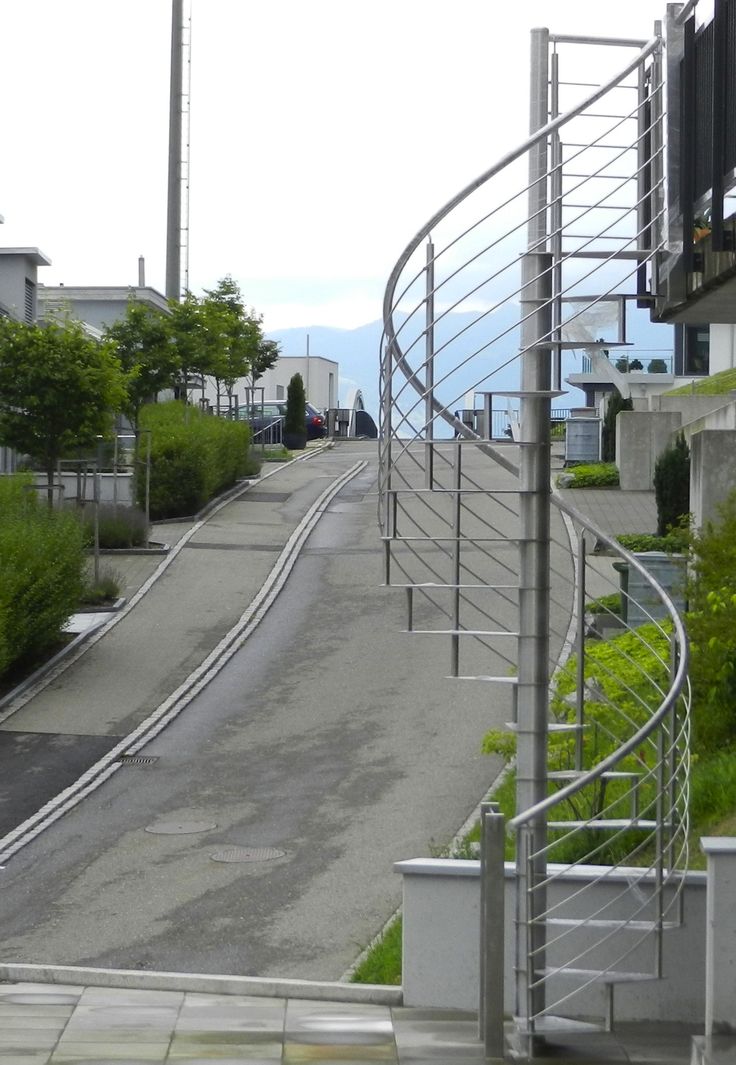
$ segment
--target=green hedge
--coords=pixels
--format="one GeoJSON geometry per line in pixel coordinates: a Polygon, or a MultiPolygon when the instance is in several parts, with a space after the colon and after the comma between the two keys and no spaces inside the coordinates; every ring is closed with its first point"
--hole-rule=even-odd
{"type": "Polygon", "coordinates": [[[77,607],[84,581],[84,537],[80,523],[73,514],[49,510],[34,489],[29,488],[33,478],[25,475],[0,478],[0,677],[15,663],[31,662],[59,641],[64,624],[77,607]]]}
{"type": "MultiPolygon", "coordinates": [[[[250,432],[247,423],[230,421],[202,413],[177,401],[147,406],[141,413],[141,428],[151,431],[150,517],[153,521],[196,514],[209,499],[232,485],[248,472],[250,432]]],[[[136,496],[139,506],[145,506],[145,480],[143,466],[139,464],[136,482],[136,496]]],[[[144,433],[141,438],[139,458],[145,458],[147,446],[144,433]]]]}

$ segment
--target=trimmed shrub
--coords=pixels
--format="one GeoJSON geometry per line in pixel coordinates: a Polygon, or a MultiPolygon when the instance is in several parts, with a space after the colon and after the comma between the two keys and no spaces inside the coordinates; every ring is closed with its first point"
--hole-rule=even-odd
{"type": "Polygon", "coordinates": [[[654,358],[648,363],[647,370],[648,373],[667,373],[667,364],[665,360],[660,358],[654,358]]]}
{"type": "Polygon", "coordinates": [[[284,432],[297,435],[305,433],[305,414],[306,398],[303,380],[301,374],[297,373],[292,376],[287,387],[287,404],[284,427],[284,432]]]}
{"type": "MultiPolygon", "coordinates": [[[[248,471],[250,432],[247,423],[218,418],[201,412],[178,401],[146,406],[141,413],[141,428],[151,430],[150,516],[153,521],[196,514],[209,499],[232,485],[248,471]]],[[[142,465],[139,461],[136,482],[136,498],[139,506],[145,506],[145,478],[142,465]]],[[[145,459],[147,444],[142,442],[139,449],[139,460],[145,459]]]]}
{"type": "Polygon", "coordinates": [[[690,480],[690,451],[681,432],[676,438],[674,445],[664,451],[655,462],[654,485],[658,519],[658,535],[663,536],[671,529],[682,525],[690,510],[689,490],[690,480]]]}
{"type": "Polygon", "coordinates": [[[566,480],[571,477],[570,483],[564,483],[565,487],[573,489],[601,487],[617,487],[619,483],[619,471],[613,463],[598,463],[596,464],[583,464],[568,468],[562,476],[566,480]]]}
{"type": "Polygon", "coordinates": [[[670,531],[664,536],[640,533],[620,534],[615,538],[623,547],[633,552],[648,552],[655,551],[678,554],[687,552],[689,545],[689,536],[686,528],[678,528],[670,531]]]}
{"type": "Polygon", "coordinates": [[[616,418],[619,412],[633,410],[633,402],[630,398],[624,399],[617,388],[608,399],[602,426],[602,461],[611,463],[616,461],[616,418]]]}
{"type": "Polygon", "coordinates": [[[35,491],[26,487],[32,479],[20,476],[0,479],[0,676],[14,664],[32,661],[59,641],[65,623],[77,607],[84,582],[84,537],[81,525],[74,514],[52,510],[38,500],[35,491]]]}

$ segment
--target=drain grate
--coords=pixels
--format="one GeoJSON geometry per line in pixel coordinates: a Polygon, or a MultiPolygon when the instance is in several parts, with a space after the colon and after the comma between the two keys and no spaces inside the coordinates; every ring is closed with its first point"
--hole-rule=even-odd
{"type": "Polygon", "coordinates": [[[211,860],[219,862],[236,863],[260,862],[272,860],[285,856],[285,852],[276,848],[264,847],[250,847],[232,846],[210,855],[211,860]]]}
{"type": "Polygon", "coordinates": [[[161,822],[146,826],[145,831],[154,834],[190,834],[199,833],[211,830],[217,827],[215,823],[202,821],[188,821],[183,820],[179,821],[161,822]]]}
{"type": "Polygon", "coordinates": [[[159,760],[159,756],[127,755],[122,755],[120,758],[120,762],[122,766],[145,767],[156,764],[159,760]]]}

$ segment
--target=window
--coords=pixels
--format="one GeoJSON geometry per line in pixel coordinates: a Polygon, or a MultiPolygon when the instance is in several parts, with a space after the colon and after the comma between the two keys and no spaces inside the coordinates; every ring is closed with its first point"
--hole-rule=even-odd
{"type": "Polygon", "coordinates": [[[27,323],[33,323],[35,319],[36,299],[35,301],[36,291],[36,287],[33,281],[27,278],[25,280],[24,305],[24,318],[27,323]]]}
{"type": "Polygon", "coordinates": [[[285,399],[285,387],[282,385],[276,385],[276,399],[281,400],[285,399]]]}
{"type": "Polygon", "coordinates": [[[710,331],[709,325],[677,325],[675,329],[675,372],[677,376],[707,376],[709,372],[710,331]]]}

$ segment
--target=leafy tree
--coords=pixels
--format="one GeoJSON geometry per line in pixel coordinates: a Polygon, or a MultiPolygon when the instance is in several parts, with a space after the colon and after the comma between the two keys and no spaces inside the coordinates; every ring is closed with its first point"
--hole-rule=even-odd
{"type": "Polygon", "coordinates": [[[0,442],[36,459],[47,473],[49,504],[52,500],[54,470],[64,452],[74,447],[92,445],[97,436],[110,432],[112,413],[121,409],[126,398],[120,366],[109,345],[92,340],[84,331],[82,324],[71,319],[42,326],[0,319],[0,442]]]}
{"type": "Polygon", "coordinates": [[[668,448],[660,455],[655,464],[654,475],[654,485],[658,519],[658,535],[663,536],[672,528],[676,528],[686,519],[690,509],[689,493],[690,489],[690,451],[682,433],[676,436],[674,445],[668,448]]]}
{"type": "Polygon", "coordinates": [[[251,388],[255,386],[256,381],[261,378],[266,371],[274,366],[281,354],[280,345],[278,342],[270,339],[262,338],[258,346],[257,351],[251,361],[250,370],[248,377],[251,388]]]}
{"type": "Polygon", "coordinates": [[[223,384],[229,399],[229,409],[232,410],[233,390],[238,379],[246,376],[258,355],[259,347],[263,340],[260,317],[252,311],[247,313],[238,284],[229,275],[219,281],[215,289],[206,291],[201,304],[207,353],[207,372],[215,379],[217,394],[217,408],[219,413],[221,389],[223,384]]]}
{"type": "Polygon", "coordinates": [[[208,354],[205,336],[205,324],[201,307],[201,301],[188,290],[181,301],[172,300],[169,304],[171,315],[169,321],[169,329],[178,366],[179,382],[179,398],[186,402],[191,374],[204,373],[208,358],[208,354]]]}
{"type": "Polygon", "coordinates": [[[126,397],[123,408],[134,429],[138,428],[141,407],[160,391],[174,386],[179,370],[179,363],[166,316],[131,297],[127,307],[125,317],[106,329],[104,338],[111,343],[125,375],[126,397]]]}

